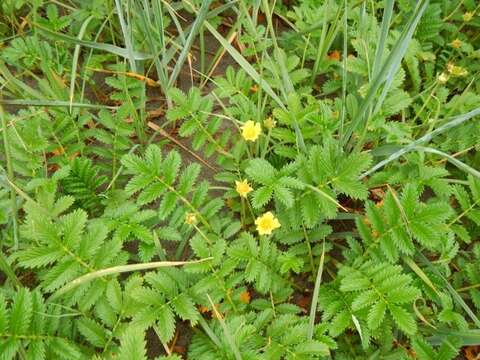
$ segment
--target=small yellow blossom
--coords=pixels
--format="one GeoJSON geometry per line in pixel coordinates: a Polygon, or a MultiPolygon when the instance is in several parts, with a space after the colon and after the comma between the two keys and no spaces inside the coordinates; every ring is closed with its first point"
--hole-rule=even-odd
{"type": "Polygon", "coordinates": [[[259,235],[269,235],[273,232],[272,231],[280,227],[281,225],[278,220],[271,212],[266,212],[266,213],[256,219],[255,222],[259,235]]]}
{"type": "Polygon", "coordinates": [[[242,133],[243,138],[247,141],[255,141],[261,133],[261,127],[260,123],[256,123],[250,120],[249,120],[241,127],[242,133]]]}
{"type": "Polygon", "coordinates": [[[268,117],[268,118],[264,120],[264,125],[267,129],[271,129],[275,128],[277,123],[272,117],[268,117]]]}
{"type": "Polygon", "coordinates": [[[473,17],[473,12],[465,12],[462,17],[465,22],[469,22],[473,17]]]}
{"type": "Polygon", "coordinates": [[[357,90],[359,94],[362,98],[365,98],[369,89],[369,85],[370,84],[366,83],[363,85],[357,90]]]}
{"type": "Polygon", "coordinates": [[[240,293],[239,298],[240,302],[246,304],[250,303],[251,299],[251,296],[249,291],[247,290],[240,293]]]}
{"type": "Polygon", "coordinates": [[[190,225],[192,225],[196,223],[197,222],[197,218],[195,214],[196,213],[187,213],[186,215],[185,222],[190,225]]]}
{"type": "Polygon", "coordinates": [[[340,61],[341,55],[341,53],[337,50],[333,50],[335,51],[330,52],[327,56],[329,60],[338,61],[340,61]]]}
{"type": "Polygon", "coordinates": [[[462,44],[462,41],[461,40],[457,38],[458,39],[456,39],[451,42],[451,46],[456,49],[460,48],[462,44]]]}
{"type": "Polygon", "coordinates": [[[246,180],[242,180],[244,181],[235,181],[236,186],[236,190],[238,194],[242,197],[246,198],[248,193],[252,191],[253,189],[246,180]]]}
{"type": "Polygon", "coordinates": [[[468,72],[467,70],[459,66],[457,66],[451,63],[448,63],[447,65],[447,69],[450,74],[454,76],[465,76],[468,72]]]}
{"type": "Polygon", "coordinates": [[[444,84],[448,81],[449,77],[449,75],[444,72],[442,72],[438,77],[438,81],[439,83],[444,84]]]}

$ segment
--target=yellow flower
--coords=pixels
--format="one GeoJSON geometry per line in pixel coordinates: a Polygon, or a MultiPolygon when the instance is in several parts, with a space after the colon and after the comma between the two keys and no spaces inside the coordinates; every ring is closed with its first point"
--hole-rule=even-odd
{"type": "Polygon", "coordinates": [[[242,131],[242,135],[245,140],[248,141],[255,141],[261,133],[261,127],[260,123],[256,123],[250,120],[249,120],[241,127],[242,131]]]}
{"type": "Polygon", "coordinates": [[[278,220],[271,212],[266,212],[266,213],[256,219],[255,222],[259,235],[269,235],[273,232],[272,231],[280,227],[281,225],[278,220]]]}
{"type": "Polygon", "coordinates": [[[365,98],[369,89],[369,83],[366,83],[363,85],[357,90],[359,94],[362,98],[365,98]]]}
{"type": "Polygon", "coordinates": [[[252,191],[253,190],[252,188],[247,181],[248,180],[244,180],[242,181],[235,181],[236,186],[236,190],[238,194],[242,197],[246,198],[248,193],[252,191]]]}
{"type": "Polygon", "coordinates": [[[192,225],[196,223],[197,221],[196,215],[193,213],[188,213],[186,214],[185,223],[192,225]]]}
{"type": "Polygon", "coordinates": [[[473,12],[465,12],[463,15],[463,19],[465,22],[469,22],[473,17],[473,12]]]}
{"type": "Polygon", "coordinates": [[[451,46],[456,49],[460,48],[461,44],[462,46],[462,42],[461,40],[457,38],[458,39],[456,39],[451,42],[451,46]]]}
{"type": "Polygon", "coordinates": [[[439,83],[444,84],[448,81],[449,77],[445,72],[442,72],[438,77],[438,79],[439,83]]]}
{"type": "Polygon", "coordinates": [[[277,123],[276,121],[271,118],[273,117],[268,117],[268,118],[264,120],[264,125],[267,129],[271,129],[275,128],[277,123]]]}
{"type": "Polygon", "coordinates": [[[454,76],[465,76],[468,72],[467,70],[459,66],[457,66],[451,63],[448,63],[447,65],[447,69],[450,74],[454,76]]]}

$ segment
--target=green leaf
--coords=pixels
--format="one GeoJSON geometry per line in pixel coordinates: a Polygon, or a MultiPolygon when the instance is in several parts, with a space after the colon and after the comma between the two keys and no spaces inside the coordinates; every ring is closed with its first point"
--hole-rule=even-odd
{"type": "Polygon", "coordinates": [[[173,192],[169,192],[163,197],[158,210],[159,212],[159,218],[163,220],[167,218],[175,208],[177,201],[177,195],[173,192]]]}
{"type": "Polygon", "coordinates": [[[241,222],[237,221],[233,221],[235,222],[231,222],[223,231],[224,237],[226,239],[232,238],[231,237],[240,231],[242,226],[241,222]]]}
{"type": "Polygon", "coordinates": [[[8,326],[8,315],[6,307],[5,299],[3,295],[4,294],[0,294],[0,333],[4,333],[7,332],[8,326]]]}
{"type": "Polygon", "coordinates": [[[358,296],[355,299],[352,304],[352,309],[355,310],[359,310],[363,308],[371,305],[375,303],[378,299],[378,293],[374,290],[369,290],[362,293],[358,296]]]}
{"type": "Polygon", "coordinates": [[[415,352],[419,360],[436,360],[436,354],[432,346],[421,337],[420,336],[416,336],[413,340],[412,344],[415,352]]]}
{"type": "Polygon", "coordinates": [[[327,345],[321,342],[313,340],[309,340],[305,342],[304,342],[296,347],[295,350],[296,354],[310,356],[319,356],[321,357],[328,356],[330,353],[329,349],[327,345]]]}
{"type": "Polygon", "coordinates": [[[51,264],[60,259],[64,255],[63,251],[54,247],[37,247],[35,248],[29,249],[26,251],[20,251],[18,254],[19,264],[24,267],[30,268],[34,268],[43,267],[51,264]]]}
{"type": "Polygon", "coordinates": [[[162,165],[162,171],[164,179],[166,183],[171,185],[175,180],[178,174],[179,169],[181,164],[181,158],[178,152],[173,150],[169,152],[162,165]]]}
{"type": "MultiPolygon", "coordinates": [[[[274,190],[274,194],[275,198],[288,208],[292,206],[294,202],[294,198],[290,190],[284,187],[279,186],[275,186],[274,190]]],[[[258,206],[253,205],[257,208],[258,206]]]]}
{"type": "Polygon", "coordinates": [[[117,313],[121,312],[123,302],[122,293],[122,291],[119,283],[117,279],[110,279],[107,285],[106,293],[106,297],[108,302],[117,313]]]}
{"type": "Polygon", "coordinates": [[[267,186],[263,186],[254,191],[253,195],[252,202],[253,207],[258,208],[262,207],[270,201],[273,192],[271,188],[267,186]]]}
{"type": "Polygon", "coordinates": [[[408,107],[412,101],[411,97],[405,91],[399,90],[395,90],[387,97],[383,105],[382,110],[384,115],[388,116],[396,114],[408,107]]]}
{"type": "Polygon", "coordinates": [[[341,334],[345,329],[351,325],[351,318],[350,313],[346,310],[339,312],[334,318],[333,318],[331,322],[329,331],[331,336],[335,337],[341,334]]]}
{"type": "Polygon", "coordinates": [[[146,343],[143,330],[135,327],[131,325],[125,332],[122,336],[120,342],[121,344],[118,356],[118,360],[147,360],[146,351],[146,343]]]}
{"type": "Polygon", "coordinates": [[[301,201],[301,206],[302,216],[305,223],[307,227],[313,227],[318,221],[320,217],[320,213],[319,208],[317,204],[316,196],[310,193],[306,193],[303,197],[301,201]]]}
{"type": "Polygon", "coordinates": [[[49,341],[49,349],[53,351],[56,355],[63,359],[67,360],[74,359],[82,359],[83,355],[77,347],[67,340],[59,337],[55,337],[49,341]]]}
{"type": "Polygon", "coordinates": [[[390,304],[389,303],[388,308],[395,322],[401,330],[405,332],[406,334],[411,335],[415,334],[417,330],[417,326],[414,319],[412,314],[408,312],[403,308],[399,306],[390,304]]]}
{"type": "Polygon", "coordinates": [[[188,166],[182,173],[178,186],[178,191],[182,194],[186,194],[193,186],[199,175],[201,170],[201,166],[197,163],[193,163],[188,166]]]}
{"type": "Polygon", "coordinates": [[[163,305],[156,313],[156,317],[158,326],[157,327],[158,334],[161,340],[166,343],[170,341],[173,337],[175,330],[175,320],[174,315],[172,311],[169,306],[163,305]]]}
{"type": "Polygon", "coordinates": [[[186,320],[190,320],[194,326],[196,323],[199,315],[194,303],[186,294],[181,294],[172,301],[172,305],[174,306],[175,311],[181,319],[186,320]]]}
{"type": "MultiPolygon", "coordinates": [[[[166,189],[165,185],[159,182],[155,182],[155,183],[148,185],[141,193],[138,197],[137,202],[140,205],[144,205],[152,202],[156,200],[161,196],[162,196],[166,189]]],[[[139,186],[142,187],[144,186],[139,186]]]]}
{"type": "Polygon", "coordinates": [[[275,181],[275,177],[278,171],[267,161],[263,159],[253,159],[248,163],[248,167],[244,170],[250,178],[255,181],[263,185],[270,185],[275,181]]]}
{"type": "Polygon", "coordinates": [[[31,293],[27,290],[25,288],[21,288],[16,294],[13,300],[10,312],[10,332],[15,335],[19,335],[26,334],[31,322],[32,316],[32,302],[31,293]]]}
{"type": "Polygon", "coordinates": [[[77,321],[77,327],[80,333],[93,345],[100,348],[105,346],[107,340],[105,335],[106,333],[104,328],[92,319],[86,318],[82,318],[77,321]]]}
{"type": "Polygon", "coordinates": [[[369,328],[374,329],[378,328],[382,323],[384,318],[386,309],[386,305],[384,301],[380,300],[375,305],[371,307],[369,312],[368,314],[367,321],[369,328]]]}
{"type": "Polygon", "coordinates": [[[46,359],[45,348],[45,343],[41,341],[33,341],[35,342],[31,342],[28,348],[27,355],[27,359],[35,359],[42,360],[46,359]]]}

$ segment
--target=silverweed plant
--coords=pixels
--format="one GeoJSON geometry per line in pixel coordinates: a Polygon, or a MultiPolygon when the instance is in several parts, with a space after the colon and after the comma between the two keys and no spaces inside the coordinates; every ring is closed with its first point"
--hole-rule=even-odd
{"type": "Polygon", "coordinates": [[[348,360],[424,360],[479,359],[480,353],[480,64],[480,5],[475,0],[224,0],[2,0],[0,8],[0,360],[87,359],[101,360],[188,359],[276,360],[325,359],[348,360]]]}

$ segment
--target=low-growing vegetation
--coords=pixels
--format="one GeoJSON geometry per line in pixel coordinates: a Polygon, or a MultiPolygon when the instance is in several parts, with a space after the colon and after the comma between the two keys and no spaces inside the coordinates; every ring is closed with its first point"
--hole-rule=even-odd
{"type": "Polygon", "coordinates": [[[480,100],[480,5],[475,0],[281,0],[180,0],[2,0],[0,8],[0,359],[59,359],[180,359],[217,360],[370,359],[469,360],[480,359],[480,100]]]}

